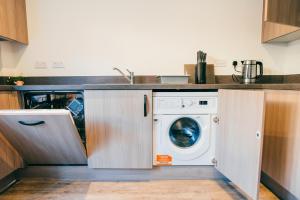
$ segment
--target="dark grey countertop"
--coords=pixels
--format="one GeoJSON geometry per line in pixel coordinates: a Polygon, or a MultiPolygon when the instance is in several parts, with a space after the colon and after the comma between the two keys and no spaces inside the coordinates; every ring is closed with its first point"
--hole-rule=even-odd
{"type": "Polygon", "coordinates": [[[57,90],[62,91],[85,90],[205,90],[228,89],[260,89],[283,90],[300,90],[300,83],[289,83],[285,84],[251,84],[247,85],[241,84],[136,84],[132,85],[126,84],[93,84],[71,85],[34,85],[16,86],[0,85],[0,91],[26,91],[30,90],[37,91],[43,90],[52,91],[57,90]]]}

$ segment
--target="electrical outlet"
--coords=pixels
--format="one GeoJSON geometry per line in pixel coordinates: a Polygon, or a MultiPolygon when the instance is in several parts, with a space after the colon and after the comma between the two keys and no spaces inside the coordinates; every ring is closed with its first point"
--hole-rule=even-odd
{"type": "Polygon", "coordinates": [[[48,67],[46,62],[44,61],[36,61],[34,65],[34,68],[37,69],[47,69],[48,67]]]}
{"type": "Polygon", "coordinates": [[[215,60],[215,67],[226,67],[227,65],[227,61],[222,59],[217,59],[219,60],[215,60]]]}
{"type": "Polygon", "coordinates": [[[52,68],[61,69],[65,68],[65,66],[63,62],[61,61],[53,61],[51,64],[51,66],[52,68]]]}

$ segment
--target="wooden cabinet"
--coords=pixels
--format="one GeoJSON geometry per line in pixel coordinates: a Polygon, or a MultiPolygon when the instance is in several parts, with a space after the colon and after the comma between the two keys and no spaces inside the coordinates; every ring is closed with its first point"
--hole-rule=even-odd
{"type": "Polygon", "coordinates": [[[25,0],[0,0],[0,38],[3,40],[10,40],[19,42],[24,44],[28,44],[28,33],[27,29],[26,10],[25,0]]]}
{"type": "MultiPolygon", "coordinates": [[[[300,150],[300,91],[266,91],[266,106],[265,129],[264,145],[262,167],[262,172],[272,179],[280,186],[294,195],[296,199],[300,199],[300,192],[299,188],[300,184],[300,158],[299,154],[300,150]]],[[[263,181],[270,188],[274,188],[275,185],[268,185],[271,183],[263,181]]],[[[281,196],[282,199],[288,199],[287,196],[281,196]]]]}
{"type": "Polygon", "coordinates": [[[234,90],[219,90],[218,107],[218,111],[219,123],[217,127],[216,142],[216,169],[229,179],[247,196],[252,199],[258,199],[259,192],[261,165],[261,161],[263,138],[264,116],[264,91],[234,90]]]}
{"type": "Polygon", "coordinates": [[[263,25],[262,32],[262,43],[269,42],[287,42],[295,40],[300,38],[300,0],[264,0],[263,18],[262,27],[263,25]]]}
{"type": "Polygon", "coordinates": [[[21,107],[20,100],[19,96],[17,92],[9,92],[4,91],[0,92],[0,110],[11,109],[20,109],[21,107]]]}
{"type": "Polygon", "coordinates": [[[89,168],[134,168],[138,169],[145,168],[152,168],[152,91],[136,90],[121,90],[101,90],[89,90],[85,92],[86,134],[87,138],[88,164],[89,168]]]}
{"type": "MultiPolygon", "coordinates": [[[[23,163],[22,159],[18,153],[6,139],[2,134],[0,131],[0,179],[6,176],[15,170],[19,168],[23,167],[23,163]]],[[[19,99],[18,98],[18,94],[15,92],[0,92],[0,108],[1,110],[6,109],[20,109],[19,99]]]]}
{"type": "Polygon", "coordinates": [[[265,0],[265,11],[264,15],[265,21],[273,22],[283,24],[294,26],[299,26],[300,28],[300,1],[298,0],[265,0]]]}

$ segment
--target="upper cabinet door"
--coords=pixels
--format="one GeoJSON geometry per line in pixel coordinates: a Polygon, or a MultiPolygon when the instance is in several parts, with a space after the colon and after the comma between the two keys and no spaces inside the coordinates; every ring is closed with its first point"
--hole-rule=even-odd
{"type": "Polygon", "coordinates": [[[152,91],[144,90],[108,90],[104,91],[96,90],[89,90],[85,92],[86,133],[87,137],[88,165],[91,168],[123,168],[128,169],[133,168],[137,169],[148,168],[152,168],[152,91]]]}
{"type": "Polygon", "coordinates": [[[16,9],[16,0],[0,0],[0,36],[9,39],[16,39],[16,15],[15,17],[16,9]]]}
{"type": "Polygon", "coordinates": [[[262,27],[262,43],[281,42],[289,42],[300,39],[300,0],[264,0],[263,18],[262,27]]]}
{"type": "Polygon", "coordinates": [[[26,5],[25,0],[15,0],[16,2],[16,37],[16,41],[17,41],[24,44],[28,44],[28,35],[27,24],[27,20],[26,5]]]}
{"type": "Polygon", "coordinates": [[[217,135],[216,152],[216,168],[225,176],[229,179],[249,197],[253,199],[257,199],[259,194],[259,189],[261,168],[261,164],[263,137],[264,111],[264,91],[232,90],[219,90],[219,105],[218,110],[219,122],[217,135]]]}
{"type": "Polygon", "coordinates": [[[19,42],[24,44],[28,44],[28,35],[27,26],[26,9],[25,0],[0,0],[0,38],[3,40],[11,40],[19,42]]]}
{"type": "Polygon", "coordinates": [[[264,13],[264,20],[266,21],[278,23],[287,25],[296,26],[300,26],[300,1],[298,0],[265,0],[264,13]]]}
{"type": "Polygon", "coordinates": [[[4,136],[20,154],[27,164],[86,164],[86,153],[78,132],[76,128],[70,112],[66,110],[4,110],[0,112],[0,129],[4,136]]]}

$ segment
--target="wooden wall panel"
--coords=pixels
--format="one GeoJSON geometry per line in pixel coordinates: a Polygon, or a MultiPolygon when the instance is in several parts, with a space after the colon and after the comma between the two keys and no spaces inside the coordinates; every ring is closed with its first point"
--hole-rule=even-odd
{"type": "Polygon", "coordinates": [[[265,134],[263,152],[262,171],[272,178],[278,183],[293,194],[300,200],[300,122],[300,91],[266,91],[266,106],[265,129],[265,134]]]}
{"type": "MultiPolygon", "coordinates": [[[[23,167],[23,161],[19,154],[18,153],[12,146],[4,137],[2,133],[0,131],[0,179],[4,177],[12,172],[17,169],[23,167]]],[[[17,92],[0,92],[0,109],[20,109],[20,103],[17,92]]]]}

